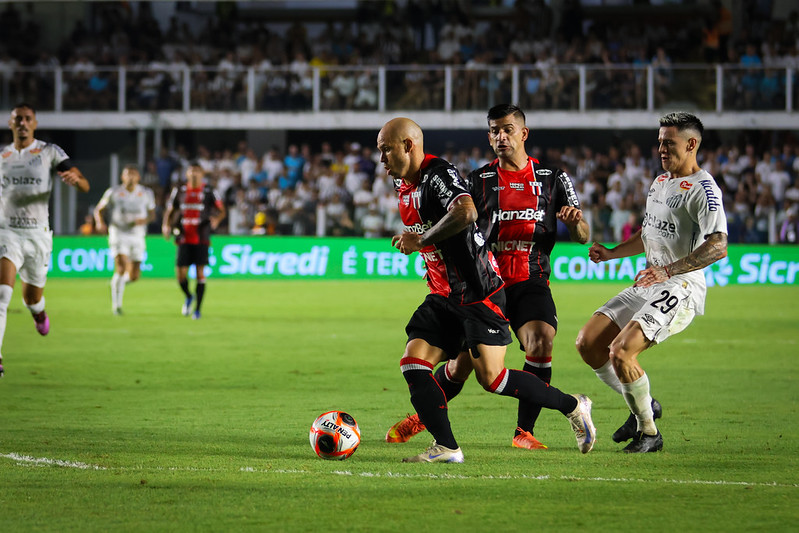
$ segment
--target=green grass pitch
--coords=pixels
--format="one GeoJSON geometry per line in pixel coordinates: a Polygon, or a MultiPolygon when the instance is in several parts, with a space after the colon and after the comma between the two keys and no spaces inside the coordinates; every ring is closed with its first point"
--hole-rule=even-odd
{"type": "MultiPolygon", "coordinates": [[[[424,450],[431,438],[425,433],[404,444],[385,444],[385,429],[412,409],[398,363],[403,348],[405,323],[426,292],[423,282],[209,281],[203,317],[199,322],[180,316],[181,293],[173,280],[143,279],[126,290],[124,317],[111,316],[107,280],[49,281],[45,294],[52,325],[49,336],[39,337],[15,287],[3,349],[6,376],[0,382],[0,525],[2,531],[566,531],[795,531],[799,510],[799,425],[797,421],[798,287],[714,287],[709,290],[707,312],[682,333],[644,354],[641,360],[665,413],[659,424],[666,442],[663,453],[628,457],[609,437],[627,415],[623,400],[600,383],[574,350],[575,335],[594,309],[619,290],[622,285],[563,283],[552,286],[561,319],[553,359],[553,384],[568,392],[584,392],[592,398],[599,440],[591,454],[580,455],[566,420],[558,412],[544,411],[535,433],[550,449],[533,452],[510,447],[517,409],[514,400],[482,392],[473,377],[449,409],[453,427],[466,456],[465,464],[401,464],[401,458],[424,450]],[[310,449],[307,432],[315,416],[329,409],[342,409],[354,415],[362,430],[361,448],[345,462],[322,461],[310,449]]],[[[508,349],[507,366],[519,368],[523,357],[515,343],[508,349]]]]}

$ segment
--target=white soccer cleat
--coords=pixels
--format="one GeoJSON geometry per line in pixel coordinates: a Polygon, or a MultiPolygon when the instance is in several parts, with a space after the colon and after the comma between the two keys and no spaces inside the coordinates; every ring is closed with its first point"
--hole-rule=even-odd
{"type": "Polygon", "coordinates": [[[592,401],[586,396],[581,394],[579,395],[572,395],[577,399],[578,404],[575,410],[567,416],[569,420],[576,437],[578,447],[583,454],[588,453],[592,449],[596,439],[596,430],[591,417],[591,411],[592,401]]]}
{"type": "Polygon", "coordinates": [[[419,455],[404,458],[401,462],[423,462],[432,463],[436,462],[451,463],[464,463],[464,455],[460,448],[452,449],[437,444],[434,440],[429,448],[419,455]]]}
{"type": "Polygon", "coordinates": [[[193,299],[192,295],[188,297],[187,296],[182,307],[181,312],[183,316],[189,316],[191,313],[191,306],[193,299]]]}

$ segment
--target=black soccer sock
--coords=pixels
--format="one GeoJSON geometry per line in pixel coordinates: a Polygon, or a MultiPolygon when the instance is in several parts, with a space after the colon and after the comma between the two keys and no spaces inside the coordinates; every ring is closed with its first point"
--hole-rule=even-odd
{"type": "Polygon", "coordinates": [[[432,375],[432,366],[428,369],[420,369],[419,366],[427,366],[427,364],[417,359],[405,358],[401,362],[403,376],[408,384],[411,402],[421,421],[439,444],[451,449],[457,449],[458,445],[453,435],[448,417],[448,410],[444,393],[432,375]]]}
{"type": "Polygon", "coordinates": [[[504,369],[490,387],[490,391],[502,395],[514,397],[522,401],[538,406],[557,410],[566,415],[572,412],[577,406],[577,399],[545,383],[536,376],[524,371],[504,369]]]}
{"type": "MultiPolygon", "coordinates": [[[[521,401],[519,403],[517,417],[517,427],[532,433],[536,422],[541,412],[541,406],[521,401]]],[[[545,383],[549,384],[551,381],[551,366],[542,367],[533,365],[526,361],[523,370],[536,376],[545,383]]]]}
{"type": "Polygon", "coordinates": [[[198,280],[196,287],[196,295],[197,297],[195,310],[199,312],[202,302],[205,290],[205,280],[198,280]]]}
{"type": "Polygon", "coordinates": [[[456,396],[460,393],[464,385],[464,382],[459,382],[451,380],[447,375],[447,363],[439,366],[437,370],[435,371],[434,376],[444,393],[447,402],[451,401],[456,396]]]}
{"type": "Polygon", "coordinates": [[[179,282],[180,287],[187,298],[191,298],[193,296],[192,295],[189,290],[188,279],[185,279],[179,282]]]}

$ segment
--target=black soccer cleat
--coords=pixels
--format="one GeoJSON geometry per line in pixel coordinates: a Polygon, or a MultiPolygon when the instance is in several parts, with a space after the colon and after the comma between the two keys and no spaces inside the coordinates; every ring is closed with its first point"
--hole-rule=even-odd
{"type": "Polygon", "coordinates": [[[626,453],[645,453],[662,451],[663,445],[663,440],[662,435],[659,430],[656,435],[648,435],[642,432],[635,436],[632,441],[622,450],[626,453]]]}
{"type": "MultiPolygon", "coordinates": [[[[618,443],[626,441],[636,437],[637,429],[637,421],[635,415],[631,413],[623,425],[617,429],[612,436],[612,440],[618,443]]],[[[651,404],[653,412],[653,419],[658,419],[662,417],[662,406],[657,400],[653,398],[651,404]]]]}

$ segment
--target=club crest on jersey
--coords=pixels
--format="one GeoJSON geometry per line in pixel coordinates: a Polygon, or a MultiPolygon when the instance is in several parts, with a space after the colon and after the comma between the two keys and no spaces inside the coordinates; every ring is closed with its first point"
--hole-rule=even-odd
{"type": "Polygon", "coordinates": [[[673,209],[677,208],[681,205],[682,201],[683,195],[679,194],[676,194],[668,198],[667,198],[665,202],[667,206],[673,209]]]}
{"type": "Polygon", "coordinates": [[[693,184],[687,181],[683,180],[679,185],[680,189],[685,190],[689,190],[693,185],[693,184]]]}
{"type": "Polygon", "coordinates": [[[528,182],[533,191],[533,195],[540,196],[542,192],[542,186],[543,188],[542,182],[534,181],[530,182],[528,182]]]}
{"type": "Polygon", "coordinates": [[[2,153],[2,158],[6,159],[12,155],[12,153],[11,151],[7,151],[2,153]]]}

